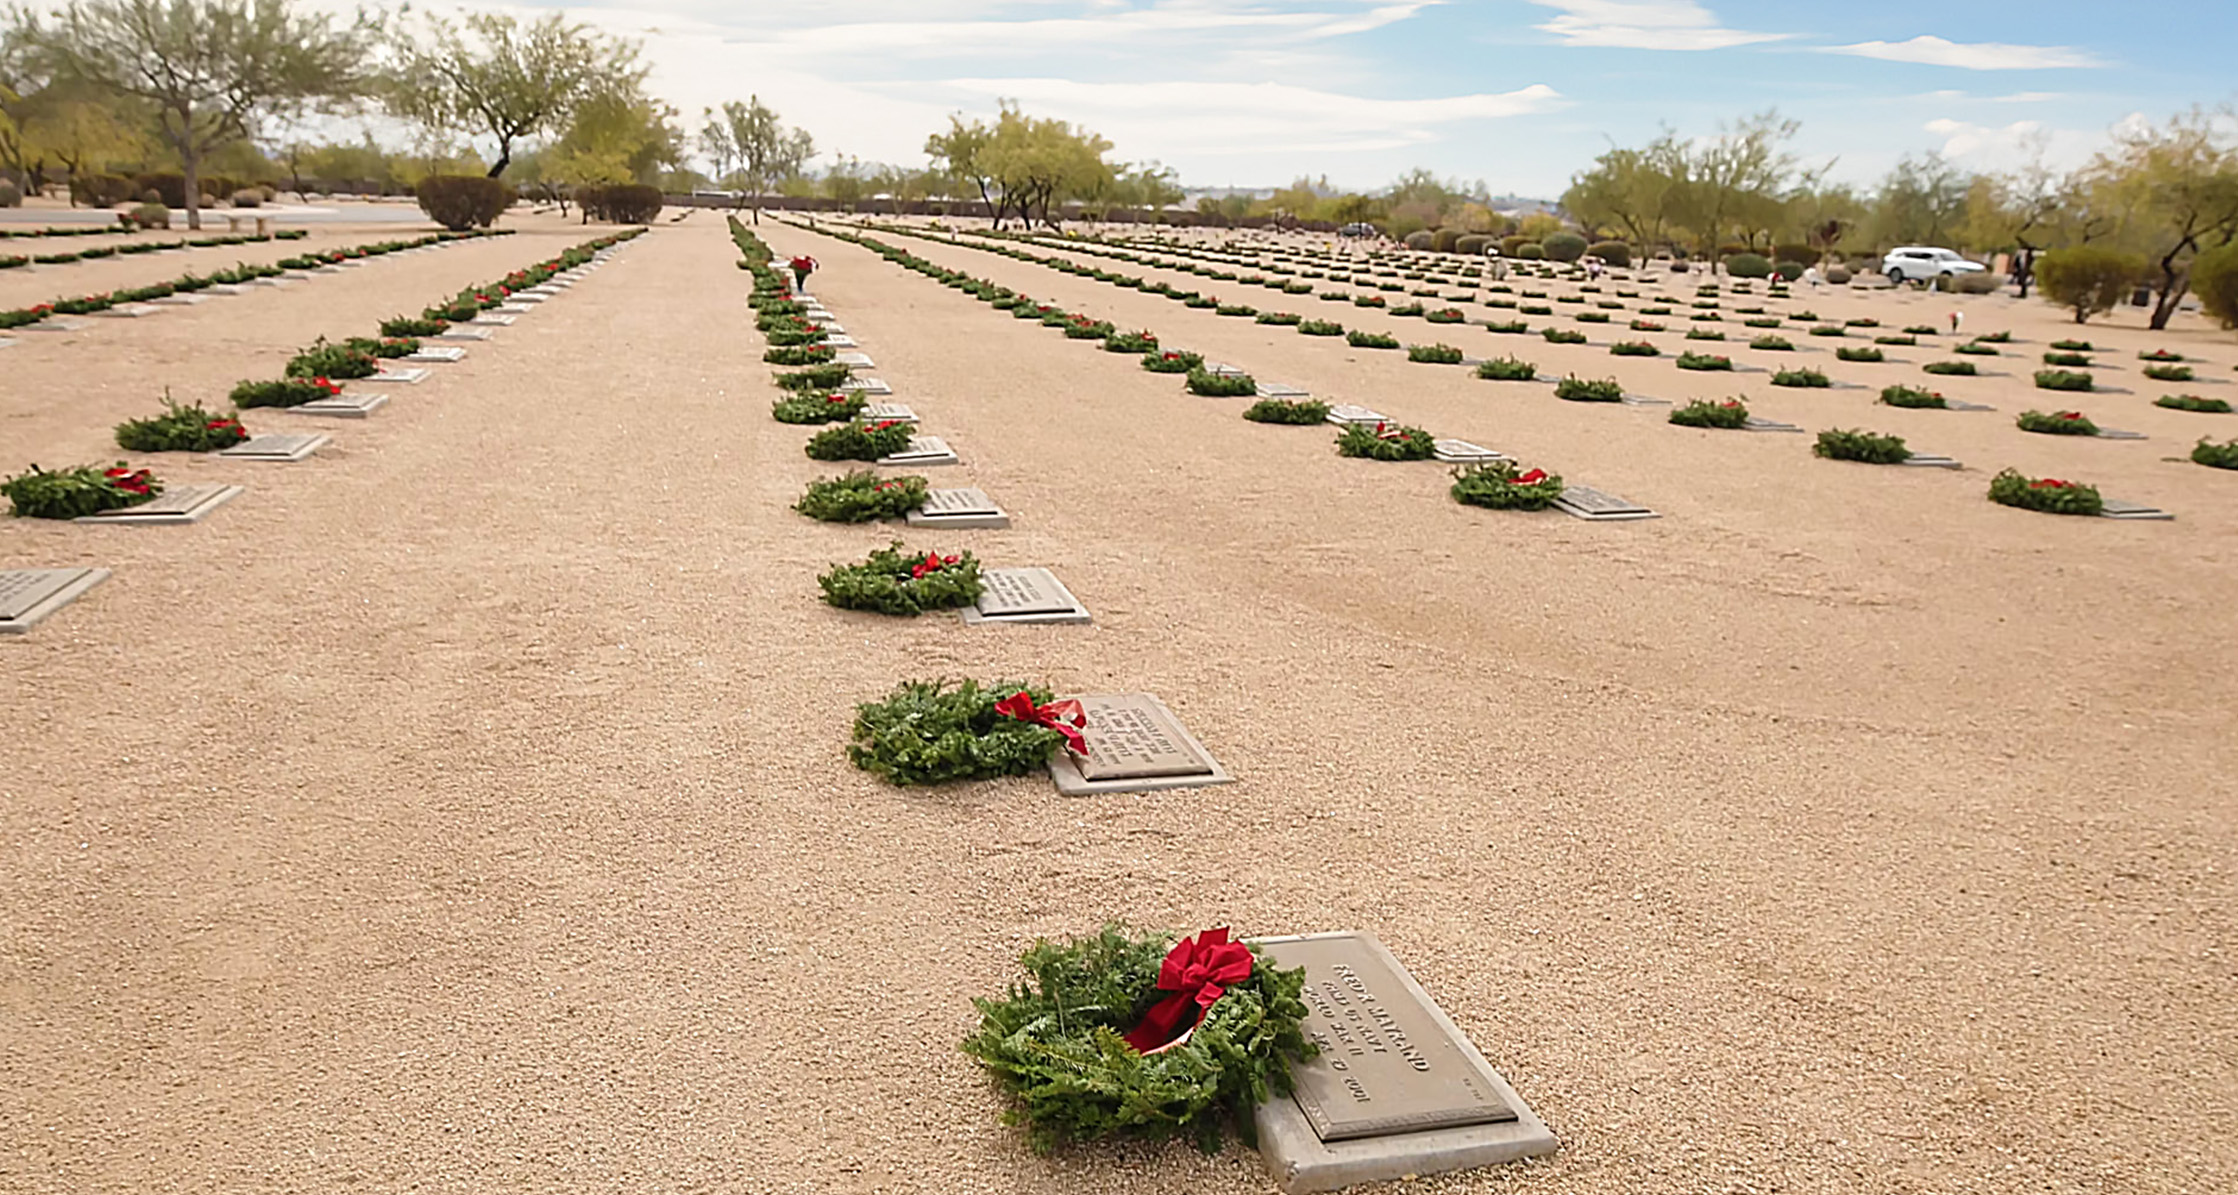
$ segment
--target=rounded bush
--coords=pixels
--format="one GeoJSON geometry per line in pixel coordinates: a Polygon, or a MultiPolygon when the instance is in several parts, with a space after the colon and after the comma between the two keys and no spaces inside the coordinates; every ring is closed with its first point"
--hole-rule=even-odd
{"type": "Polygon", "coordinates": [[[1432,235],[1431,249],[1440,253],[1451,253],[1456,251],[1457,243],[1462,234],[1461,230],[1453,228],[1438,228],[1432,235]]]}
{"type": "Polygon", "coordinates": [[[1527,242],[1517,247],[1512,256],[1524,260],[1543,260],[1548,255],[1541,244],[1527,242]]]}
{"type": "Polygon", "coordinates": [[[133,223],[144,229],[170,228],[170,209],[160,201],[140,203],[129,213],[133,223]]]}
{"type": "Polygon", "coordinates": [[[1434,242],[1435,234],[1427,230],[1417,230],[1406,235],[1404,242],[1408,249],[1419,250],[1429,250],[1434,242]]]}
{"type": "Polygon", "coordinates": [[[1822,255],[1810,245],[1801,243],[1784,243],[1773,246],[1772,256],[1775,261],[1790,261],[1807,264],[1817,262],[1822,255]]]}
{"type": "Polygon", "coordinates": [[[0,208],[15,208],[22,206],[23,196],[22,191],[11,181],[4,179],[0,179],[0,208]]]}
{"type": "Polygon", "coordinates": [[[2036,279],[2043,294],[2052,301],[2075,312],[2076,322],[2081,323],[2091,315],[2113,310],[2145,271],[2143,258],[2095,246],[2087,245],[2047,252],[2039,258],[2035,268],[2036,279]]]}
{"type": "Polygon", "coordinates": [[[1577,261],[1587,252],[1588,244],[1584,237],[1571,232],[1557,232],[1543,239],[1541,247],[1547,259],[1568,263],[1577,261]]]}
{"type": "Polygon", "coordinates": [[[1512,257],[1517,256],[1521,247],[1530,242],[1530,238],[1516,233],[1499,238],[1498,243],[1503,256],[1512,257]]]}
{"type": "Polygon", "coordinates": [[[234,208],[257,208],[261,206],[265,198],[261,191],[256,189],[244,189],[233,193],[229,200],[234,208]]]}
{"type": "Polygon", "coordinates": [[[1482,256],[1485,249],[1495,243],[1491,236],[1479,234],[1466,234],[1456,238],[1453,251],[1466,256],[1482,256]]]}
{"type": "Polygon", "coordinates": [[[2219,322],[2224,328],[2238,328],[2238,243],[2213,249],[2199,255],[2192,266],[2191,287],[2199,298],[2205,313],[2219,322]]]}
{"type": "Polygon", "coordinates": [[[1852,280],[1853,274],[1845,265],[1834,265],[1826,270],[1825,275],[1827,281],[1834,285],[1846,285],[1852,280]]]}
{"type": "Polygon", "coordinates": [[[1604,241],[1594,243],[1588,247],[1587,253],[1600,259],[1609,266],[1620,268],[1629,268],[1632,259],[1630,245],[1619,241],[1604,241]]]}
{"type": "Polygon", "coordinates": [[[515,198],[512,188],[499,180],[480,176],[458,175],[432,175],[420,181],[415,191],[419,206],[432,219],[450,231],[463,231],[478,227],[489,228],[515,198]]]}
{"type": "Polygon", "coordinates": [[[1742,252],[1733,254],[1725,259],[1726,270],[1731,277],[1756,279],[1769,277],[1773,272],[1773,262],[1759,254],[1742,252]]]}
{"type": "Polygon", "coordinates": [[[1799,261],[1791,259],[1778,261],[1774,267],[1775,274],[1783,281],[1793,282],[1800,279],[1806,267],[1799,261]]]}

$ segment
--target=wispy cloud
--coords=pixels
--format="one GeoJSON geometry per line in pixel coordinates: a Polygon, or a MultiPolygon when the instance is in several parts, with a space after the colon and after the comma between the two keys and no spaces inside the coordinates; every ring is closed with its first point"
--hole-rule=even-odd
{"type": "Polygon", "coordinates": [[[1067,16],[1018,19],[887,20],[827,23],[786,29],[755,26],[734,35],[735,41],[780,52],[921,57],[943,57],[966,54],[976,57],[1045,53],[1070,47],[1105,52],[1122,48],[1154,48],[1206,37],[1307,41],[1355,35],[1404,21],[1443,0],[1413,0],[1360,10],[1354,5],[1331,10],[1279,10],[1262,7],[1170,2],[1067,16]]]}
{"type": "Polygon", "coordinates": [[[1535,5],[1560,10],[1561,14],[1535,28],[1556,35],[1566,46],[1702,51],[1782,40],[1790,34],[1742,31],[1723,27],[1713,13],[1694,0],[1531,0],[1535,5]]]}
{"type": "Polygon", "coordinates": [[[1900,42],[1872,41],[1823,48],[1825,52],[1901,62],[1985,71],[2102,67],[2107,64],[2092,53],[2072,47],[2026,45],[2002,43],[1958,43],[1928,34],[1900,42]]]}

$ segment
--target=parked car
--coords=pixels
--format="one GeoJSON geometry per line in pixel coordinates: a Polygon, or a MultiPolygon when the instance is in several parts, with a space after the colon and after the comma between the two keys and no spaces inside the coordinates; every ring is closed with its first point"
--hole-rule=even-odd
{"type": "Polygon", "coordinates": [[[1355,222],[1342,225],[1338,231],[1339,235],[1347,238],[1374,237],[1380,234],[1373,224],[1361,222],[1355,222]]]}
{"type": "Polygon", "coordinates": [[[1884,259],[1882,271],[1892,284],[1908,281],[1928,281],[1936,278],[1984,272],[1987,268],[1984,264],[1971,261],[1954,251],[1945,248],[1911,246],[1895,248],[1884,259]]]}

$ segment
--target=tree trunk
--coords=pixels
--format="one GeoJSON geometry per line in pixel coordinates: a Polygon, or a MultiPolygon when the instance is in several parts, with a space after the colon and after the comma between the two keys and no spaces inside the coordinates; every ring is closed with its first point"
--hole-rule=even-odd
{"type": "Polygon", "coordinates": [[[2188,268],[2180,272],[2174,264],[2176,256],[2185,246],[2180,244],[2160,260],[2159,267],[2161,276],[2155,288],[2155,301],[2148,327],[2153,330],[2164,330],[2188,288],[2188,268]]]}
{"type": "Polygon", "coordinates": [[[200,155],[199,149],[193,145],[190,138],[182,150],[184,206],[187,216],[187,227],[191,231],[200,229],[199,159],[200,155]]]}
{"type": "Polygon", "coordinates": [[[511,138],[500,138],[500,153],[498,159],[487,172],[486,177],[493,179],[500,178],[502,174],[508,167],[510,163],[510,154],[511,138]]]}

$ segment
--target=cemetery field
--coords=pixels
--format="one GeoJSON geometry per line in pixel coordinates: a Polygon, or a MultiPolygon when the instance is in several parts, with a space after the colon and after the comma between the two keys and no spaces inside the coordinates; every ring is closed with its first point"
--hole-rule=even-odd
{"type": "MultiPolygon", "coordinates": [[[[1476,286],[1454,326],[1045,246],[1020,247],[1370,332],[1618,383],[1635,399],[1734,398],[1803,435],[1672,427],[1667,406],[1561,401],[1547,382],[1496,382],[957,245],[869,227],[849,230],[1332,402],[1358,404],[1653,508],[1661,518],[1613,523],[1456,504],[1445,464],[1340,458],[1333,428],[1244,422],[1248,398],[1211,398],[825,234],[771,219],[759,229],[777,252],[821,259],[809,286],[960,464],[916,471],[989,494],[1013,520],[1000,531],[816,523],[789,510],[807,483],[850,468],[802,455],[810,429],[778,422],[737,248],[713,211],[620,245],[601,268],[360,421],[244,411],[252,430],[330,432],[334,442],[292,465],[121,453],[108,429],[173,397],[212,406],[321,336],[340,340],[613,229],[509,215],[516,232],[66,334],[20,333],[0,354],[5,470],[125,459],[245,492],[194,527],[103,527],[0,518],[0,568],[94,566],[115,576],[0,652],[0,1039],[0,1189],[33,1192],[265,1191],[1266,1192],[1255,1152],[1128,1144],[1031,1153],[960,1040],[1031,942],[1101,926],[1376,933],[1562,1140],[1552,1157],[1366,1191],[1998,1193],[2208,1192],[2238,1188],[2238,832],[2230,777],[2238,768],[2238,476],[2183,459],[2238,418],[2155,408],[2162,392],[2238,399],[2238,345],[2191,317],[2151,334],[2127,310],[2081,329],[2037,301],[1796,288],[1783,353],[1751,351],[1735,297],[1719,296],[1727,343],[1684,341],[1697,279],[1666,280],[1666,331],[1573,322],[1568,304],[1505,336],[1476,286]],[[1156,693],[1236,780],[1218,788],[1067,798],[1041,775],[929,788],[893,788],[846,761],[855,704],[934,676],[1044,682],[1060,693],[1156,693]],[[891,542],[1052,570],[1094,616],[1087,626],[968,626],[946,612],[892,619],[823,605],[816,575],[891,542]],[[2009,466],[2175,513],[2174,522],[2045,516],[1988,502],[1989,477],[2009,466]],[[1889,432],[1964,469],[1881,467],[1813,457],[1825,428],[1889,432]],[[2093,340],[2094,393],[2034,390],[2041,355],[2067,335],[2093,340]],[[1958,310],[1966,324],[1865,365],[1832,352],[1958,310]],[[2015,415],[2075,408],[2144,440],[2023,433],[2015,415]],[[1973,378],[1926,378],[1919,366],[1993,330],[2013,333],[1973,378]],[[1895,409],[1873,401],[1888,383],[1924,384],[1994,411],[1895,409]],[[2165,346],[2199,368],[2184,386],[2145,380],[2137,353],[2165,346]],[[1801,365],[1852,386],[1777,388],[1771,370],[1801,365]],[[1679,372],[1684,349],[1730,354],[1735,373],[1679,372]],[[1882,324],[1835,341],[1807,328],[1859,317],[1882,324]],[[1612,357],[1610,342],[1646,337],[1659,356],[1612,357]]],[[[174,277],[188,253],[99,262],[103,287],[174,277]]],[[[0,308],[52,295],[70,266],[9,280],[0,308]]],[[[319,230],[321,244],[406,236],[386,227],[319,230]]]]}

